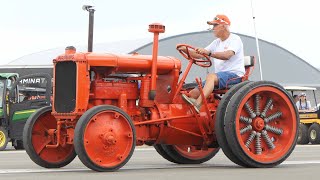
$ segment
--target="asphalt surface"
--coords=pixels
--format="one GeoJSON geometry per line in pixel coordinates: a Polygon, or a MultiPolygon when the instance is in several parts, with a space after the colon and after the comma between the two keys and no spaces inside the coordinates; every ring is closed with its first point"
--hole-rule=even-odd
{"type": "Polygon", "coordinates": [[[11,146],[5,151],[0,152],[0,180],[18,179],[29,180],[41,179],[50,180],[69,180],[73,179],[80,180],[113,179],[111,180],[120,179],[146,179],[150,180],[165,179],[182,179],[186,180],[203,179],[211,180],[216,179],[230,180],[245,179],[309,179],[318,179],[320,168],[320,145],[298,145],[289,158],[282,164],[274,168],[264,168],[260,169],[252,168],[243,168],[236,165],[231,162],[227,158],[221,151],[212,159],[204,164],[196,165],[176,165],[164,159],[151,147],[136,148],[134,154],[128,163],[118,171],[114,172],[101,173],[90,170],[83,165],[78,158],[64,168],[56,169],[46,169],[38,166],[30,160],[25,151],[19,151],[13,150],[11,146]]]}

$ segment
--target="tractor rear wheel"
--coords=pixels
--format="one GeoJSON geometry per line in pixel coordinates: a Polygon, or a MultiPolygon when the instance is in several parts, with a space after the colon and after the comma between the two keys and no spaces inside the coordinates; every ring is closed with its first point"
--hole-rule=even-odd
{"type": "Polygon", "coordinates": [[[154,147],[155,149],[158,153],[160,155],[165,159],[171,162],[176,163],[175,161],[163,148],[164,145],[160,144],[155,144],[154,147]]]}
{"type": "Polygon", "coordinates": [[[226,156],[233,162],[241,166],[246,166],[246,164],[241,161],[232,151],[230,146],[228,143],[226,138],[226,134],[224,130],[225,122],[225,114],[227,106],[230,101],[231,97],[242,87],[247,84],[253,82],[247,81],[245,81],[235,85],[227,91],[227,93],[223,95],[222,99],[219,103],[216,113],[215,124],[215,131],[219,146],[220,146],[226,156]]]}
{"type": "Polygon", "coordinates": [[[209,148],[206,150],[197,149],[197,147],[196,146],[186,145],[167,145],[159,144],[162,148],[163,152],[162,154],[158,153],[166,159],[174,163],[181,164],[200,164],[205,162],[213,158],[218,152],[220,148],[209,148]]]}
{"type": "Polygon", "coordinates": [[[40,166],[47,168],[59,168],[68,165],[76,156],[75,151],[73,145],[66,144],[62,147],[60,144],[57,148],[49,148],[45,145],[54,144],[58,141],[52,142],[57,137],[51,137],[48,132],[51,129],[57,129],[57,122],[55,118],[51,115],[52,107],[48,106],[39,109],[30,116],[26,122],[23,133],[23,145],[26,151],[29,156],[34,162],[40,166]]]}
{"type": "Polygon", "coordinates": [[[300,123],[299,125],[298,136],[297,143],[300,144],[307,144],[309,143],[308,130],[308,126],[305,124],[300,123]]]}
{"type": "Polygon", "coordinates": [[[313,144],[320,144],[320,125],[316,123],[313,123],[309,128],[308,133],[309,137],[308,135],[309,141],[313,144]]]}
{"type": "Polygon", "coordinates": [[[135,148],[136,135],[135,128],[129,115],[119,108],[114,106],[106,105],[101,105],[92,108],[85,112],[78,121],[75,130],[75,136],[74,141],[75,149],[79,158],[85,166],[93,170],[102,172],[109,171],[114,171],[125,165],[131,157],[135,148]]]}
{"type": "Polygon", "coordinates": [[[0,126],[0,151],[5,150],[6,147],[8,143],[8,133],[6,129],[0,126]]]}
{"type": "Polygon", "coordinates": [[[273,167],[283,162],[292,152],[295,147],[298,135],[299,115],[291,96],[283,87],[273,82],[267,81],[258,81],[243,86],[231,99],[227,107],[225,118],[226,122],[225,129],[228,144],[229,144],[233,153],[248,167],[273,167]]]}

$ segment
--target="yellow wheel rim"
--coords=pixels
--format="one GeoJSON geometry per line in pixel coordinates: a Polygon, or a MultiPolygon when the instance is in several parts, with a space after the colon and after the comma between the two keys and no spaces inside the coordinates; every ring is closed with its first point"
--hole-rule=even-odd
{"type": "Polygon", "coordinates": [[[3,131],[0,131],[0,147],[4,146],[4,145],[6,141],[6,137],[3,131]]]}

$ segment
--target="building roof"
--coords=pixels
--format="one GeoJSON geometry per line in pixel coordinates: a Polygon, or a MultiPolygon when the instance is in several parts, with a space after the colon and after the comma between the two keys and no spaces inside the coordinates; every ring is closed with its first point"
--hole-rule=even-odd
{"type": "MultiPolygon", "coordinates": [[[[41,51],[26,55],[12,61],[4,65],[0,65],[0,68],[48,68],[52,67],[52,60],[64,52],[65,47],[58,47],[60,48],[55,48],[41,51]]],[[[136,40],[130,40],[114,42],[104,43],[98,44],[94,44],[93,51],[98,52],[109,52],[123,54],[127,54],[134,49],[135,49],[145,44],[150,42],[150,39],[140,39],[136,40]]],[[[75,46],[78,52],[86,52],[87,50],[86,46],[75,46]]]]}
{"type": "MultiPolygon", "coordinates": [[[[277,82],[285,86],[301,86],[320,87],[320,71],[299,57],[285,49],[277,45],[260,39],[259,42],[263,80],[268,80],[277,82]]],[[[159,50],[158,54],[164,56],[173,56],[181,59],[182,65],[182,71],[186,68],[187,62],[176,50],[176,45],[179,43],[189,44],[196,47],[206,47],[214,38],[212,32],[206,31],[200,31],[173,36],[159,40],[159,50]]],[[[60,54],[64,53],[64,47],[62,47],[29,54],[17,59],[5,65],[0,66],[0,69],[17,68],[26,68],[26,70],[30,68],[52,68],[52,60],[60,54]]],[[[123,41],[99,44],[95,44],[93,48],[95,52],[109,52],[122,54],[126,54],[136,52],[140,54],[152,54],[152,38],[146,39],[123,41]]],[[[257,60],[255,66],[253,73],[249,79],[254,81],[261,80],[260,75],[259,63],[257,55],[255,38],[242,34],[238,34],[242,40],[244,45],[244,52],[246,56],[251,55],[255,56],[257,60]]],[[[208,72],[213,72],[213,67],[204,69],[197,66],[193,66],[189,75],[187,78],[187,82],[193,82],[197,76],[205,79],[208,72]]],[[[78,46],[76,51],[86,51],[86,46],[78,46]]]]}

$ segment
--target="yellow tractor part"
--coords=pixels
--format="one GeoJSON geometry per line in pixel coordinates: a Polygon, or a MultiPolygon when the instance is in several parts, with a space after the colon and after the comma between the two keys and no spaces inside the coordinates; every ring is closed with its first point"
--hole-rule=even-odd
{"type": "Polygon", "coordinates": [[[300,119],[300,123],[306,124],[310,124],[315,123],[320,124],[320,119],[300,119]]]}
{"type": "Polygon", "coordinates": [[[318,117],[317,113],[307,113],[305,114],[299,114],[300,120],[311,119],[317,119],[318,117]]]}
{"type": "Polygon", "coordinates": [[[0,147],[4,146],[6,142],[6,136],[4,132],[2,131],[0,131],[0,147]]]}

